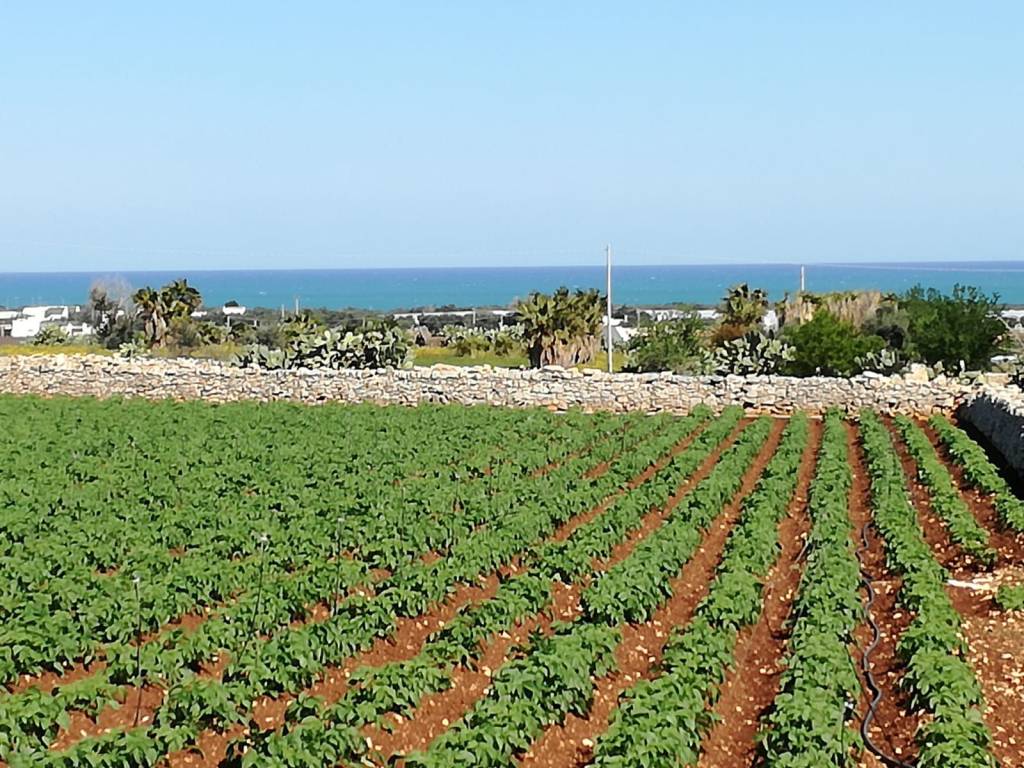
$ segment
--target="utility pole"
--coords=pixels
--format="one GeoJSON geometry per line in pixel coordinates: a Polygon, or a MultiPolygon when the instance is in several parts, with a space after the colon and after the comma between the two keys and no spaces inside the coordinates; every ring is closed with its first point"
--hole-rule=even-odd
{"type": "Polygon", "coordinates": [[[606,286],[607,290],[606,305],[606,336],[607,352],[608,372],[613,373],[613,353],[612,330],[612,249],[610,244],[606,244],[606,286]]]}

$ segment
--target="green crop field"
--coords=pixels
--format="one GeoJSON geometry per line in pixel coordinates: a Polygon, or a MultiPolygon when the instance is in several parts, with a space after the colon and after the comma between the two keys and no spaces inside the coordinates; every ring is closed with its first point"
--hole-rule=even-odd
{"type": "Polygon", "coordinates": [[[12,766],[406,766],[799,767],[879,765],[871,750],[918,767],[1024,765],[1024,617],[1011,598],[1024,582],[1024,505],[983,448],[943,417],[926,422],[877,416],[773,419],[697,410],[687,416],[610,415],[448,406],[394,407],[239,403],[229,405],[0,397],[0,613],[0,762],[12,766]]]}

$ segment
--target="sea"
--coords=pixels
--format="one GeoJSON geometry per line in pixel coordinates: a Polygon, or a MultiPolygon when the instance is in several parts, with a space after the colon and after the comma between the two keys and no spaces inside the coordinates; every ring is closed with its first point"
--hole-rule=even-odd
{"type": "MultiPolygon", "coordinates": [[[[390,269],[95,271],[31,273],[0,273],[0,305],[10,308],[44,304],[85,304],[91,284],[98,280],[119,279],[134,288],[160,285],[184,277],[201,292],[206,306],[217,306],[231,300],[250,307],[358,308],[382,311],[449,306],[460,308],[506,306],[536,291],[548,292],[560,286],[605,289],[605,267],[601,264],[592,266],[422,268],[390,269]]],[[[730,286],[743,283],[766,290],[773,301],[800,289],[800,266],[795,264],[750,264],[617,266],[613,267],[613,299],[616,304],[659,306],[678,304],[715,305],[730,286]]],[[[976,262],[942,262],[827,264],[806,264],[804,275],[806,290],[816,292],[870,289],[899,293],[917,284],[948,291],[956,284],[973,285],[1011,305],[1024,305],[1024,261],[976,262]]]]}

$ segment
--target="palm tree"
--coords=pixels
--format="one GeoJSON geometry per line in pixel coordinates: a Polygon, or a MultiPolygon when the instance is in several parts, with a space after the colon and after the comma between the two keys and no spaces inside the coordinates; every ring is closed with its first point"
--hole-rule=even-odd
{"type": "Polygon", "coordinates": [[[577,291],[571,295],[568,288],[561,287],[550,296],[534,292],[527,301],[520,304],[518,310],[531,366],[558,365],[567,367],[587,363],[595,357],[602,324],[602,300],[597,290],[577,291]]]}

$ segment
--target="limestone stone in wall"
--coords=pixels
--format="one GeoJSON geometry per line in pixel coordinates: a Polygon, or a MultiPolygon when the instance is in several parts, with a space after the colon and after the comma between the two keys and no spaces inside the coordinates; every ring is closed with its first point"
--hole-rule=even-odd
{"type": "Polygon", "coordinates": [[[975,397],[962,403],[958,415],[961,421],[977,429],[1002,456],[1020,477],[1024,477],[1024,396],[1017,387],[997,387],[993,386],[986,388],[975,397]]]}

